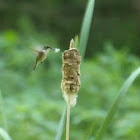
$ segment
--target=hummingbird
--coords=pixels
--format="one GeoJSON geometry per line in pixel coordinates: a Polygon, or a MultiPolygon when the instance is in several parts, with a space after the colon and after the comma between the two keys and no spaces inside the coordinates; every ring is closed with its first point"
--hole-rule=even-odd
{"type": "Polygon", "coordinates": [[[50,51],[50,50],[54,50],[55,53],[57,53],[61,50],[58,48],[53,48],[48,46],[44,46],[42,50],[39,50],[33,49],[37,54],[35,65],[33,69],[34,71],[36,69],[38,65],[44,61],[47,57],[50,51]]]}
{"type": "Polygon", "coordinates": [[[44,46],[42,50],[34,50],[37,54],[35,65],[33,69],[34,71],[36,69],[38,65],[44,61],[47,57],[49,53],[50,50],[54,50],[54,49],[48,46],[44,46]]]}

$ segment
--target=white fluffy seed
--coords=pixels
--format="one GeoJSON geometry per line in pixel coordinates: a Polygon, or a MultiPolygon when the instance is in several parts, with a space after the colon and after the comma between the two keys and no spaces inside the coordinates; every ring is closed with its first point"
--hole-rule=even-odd
{"type": "Polygon", "coordinates": [[[54,51],[56,53],[57,53],[61,50],[59,48],[55,48],[54,51]]]}

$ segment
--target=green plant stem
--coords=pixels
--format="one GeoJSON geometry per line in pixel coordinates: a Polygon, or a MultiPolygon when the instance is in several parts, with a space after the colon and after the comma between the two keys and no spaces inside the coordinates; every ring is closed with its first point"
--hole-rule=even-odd
{"type": "Polygon", "coordinates": [[[7,119],[5,118],[7,118],[6,115],[5,111],[4,110],[4,101],[1,90],[0,91],[0,109],[2,116],[4,127],[6,131],[8,131],[7,124],[7,119]]]}
{"type": "Polygon", "coordinates": [[[0,129],[0,136],[5,140],[12,140],[6,131],[1,128],[0,129]]]}
{"type": "Polygon", "coordinates": [[[92,20],[93,13],[95,2],[95,0],[89,0],[87,5],[83,20],[80,34],[80,35],[79,50],[82,57],[83,59],[85,54],[85,53],[88,40],[90,29],[91,24],[92,20]]]}
{"type": "Polygon", "coordinates": [[[105,131],[108,127],[109,126],[111,121],[121,102],[120,102],[122,98],[127,92],[128,89],[133,83],[136,78],[140,73],[140,67],[136,69],[128,78],[122,87],[118,95],[118,96],[111,107],[106,117],[99,130],[97,133],[97,134],[94,140],[102,140],[103,135],[105,131]]]}
{"type": "Polygon", "coordinates": [[[58,130],[57,128],[57,133],[55,139],[56,140],[61,140],[61,139],[63,132],[64,125],[65,121],[66,111],[66,107],[65,107],[60,120],[58,130]]]}

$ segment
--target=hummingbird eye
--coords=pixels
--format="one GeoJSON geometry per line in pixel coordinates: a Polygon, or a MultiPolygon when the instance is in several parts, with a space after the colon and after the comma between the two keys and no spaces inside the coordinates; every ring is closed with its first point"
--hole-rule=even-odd
{"type": "Polygon", "coordinates": [[[43,50],[44,48],[45,50],[50,48],[52,48],[48,46],[44,46],[43,50]]]}

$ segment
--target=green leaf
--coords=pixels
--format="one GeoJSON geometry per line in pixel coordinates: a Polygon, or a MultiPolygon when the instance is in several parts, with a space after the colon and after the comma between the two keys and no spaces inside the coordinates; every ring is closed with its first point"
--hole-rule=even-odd
{"type": "Polygon", "coordinates": [[[0,111],[2,116],[2,120],[4,125],[4,127],[7,131],[7,119],[6,114],[4,110],[5,110],[4,107],[4,101],[1,90],[0,91],[0,111]]]}
{"type": "Polygon", "coordinates": [[[107,116],[104,121],[96,135],[95,139],[93,140],[101,140],[103,136],[104,133],[110,124],[111,121],[115,113],[118,109],[118,107],[120,104],[122,99],[127,92],[127,91],[131,85],[132,85],[134,81],[140,73],[140,67],[136,69],[128,78],[122,87],[118,95],[118,96],[111,107],[107,115],[107,116]]]}
{"type": "Polygon", "coordinates": [[[55,139],[56,140],[61,140],[62,134],[63,134],[63,130],[65,122],[66,110],[66,106],[63,112],[60,120],[58,130],[57,128],[57,133],[55,139]]]}
{"type": "Polygon", "coordinates": [[[94,8],[95,0],[89,0],[89,2],[88,2],[86,10],[83,21],[80,35],[80,41],[79,45],[80,43],[79,48],[80,46],[79,50],[82,57],[83,59],[85,54],[85,53],[88,40],[90,28],[91,25],[93,12],[94,8]]]}
{"type": "Polygon", "coordinates": [[[78,35],[75,35],[74,40],[74,44],[76,49],[77,48],[78,50],[79,44],[79,40],[78,35]]]}
{"type": "Polygon", "coordinates": [[[1,128],[0,129],[0,136],[5,140],[12,140],[6,131],[1,128]]]}

